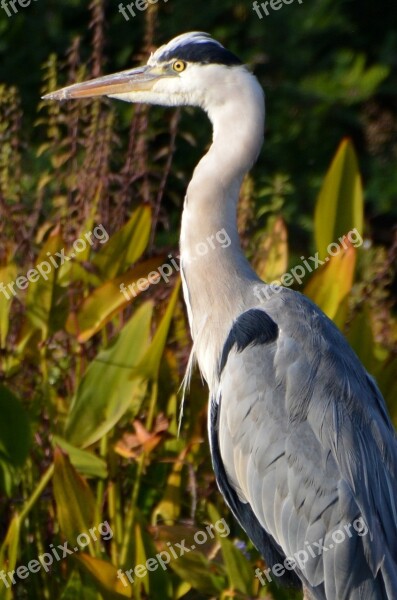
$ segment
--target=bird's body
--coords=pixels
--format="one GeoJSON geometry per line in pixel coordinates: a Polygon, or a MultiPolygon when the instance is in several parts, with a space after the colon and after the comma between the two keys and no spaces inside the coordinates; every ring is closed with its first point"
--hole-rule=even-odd
{"type": "Polygon", "coordinates": [[[299,562],[296,571],[307,589],[318,599],[352,599],[394,598],[397,590],[396,553],[396,453],[394,431],[386,413],[381,395],[336,327],[306,298],[284,290],[256,308],[246,311],[236,321],[226,356],[222,357],[220,378],[211,398],[212,407],[210,435],[216,456],[215,466],[222,490],[243,526],[262,552],[269,568],[276,564],[284,565],[287,556],[299,562]]]}
{"type": "Polygon", "coordinates": [[[209,432],[211,451],[218,484],[232,511],[264,557],[273,577],[279,576],[281,582],[302,583],[309,598],[317,600],[391,600],[397,598],[397,441],[380,391],[334,324],[308,298],[288,289],[274,290],[260,280],[241,251],[236,222],[236,208],[242,179],[256,159],[263,141],[264,97],[256,78],[229,52],[205,34],[195,33],[181,35],[150,57],[148,67],[73,86],[49,96],[57,99],[105,94],[130,101],[169,105],[188,104],[203,107],[211,119],[214,132],[212,145],[195,170],[186,194],[181,231],[181,266],[185,298],[193,340],[193,353],[210,389],[209,432]],[[228,232],[228,246],[214,243],[219,231],[228,232]],[[197,251],[206,243],[208,252],[197,251]]]}

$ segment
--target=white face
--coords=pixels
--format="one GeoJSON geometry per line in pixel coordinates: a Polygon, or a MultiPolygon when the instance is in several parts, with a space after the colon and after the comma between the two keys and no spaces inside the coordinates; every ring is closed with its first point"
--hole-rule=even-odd
{"type": "Polygon", "coordinates": [[[195,65],[178,59],[175,59],[169,62],[157,62],[151,58],[145,68],[147,73],[153,75],[152,81],[143,89],[132,80],[131,83],[131,89],[124,92],[113,94],[106,94],[110,97],[133,103],[143,103],[167,106],[177,106],[190,104],[199,105],[198,99],[196,99],[198,89],[195,83],[195,65]],[[192,102],[193,98],[197,100],[192,102]]]}
{"type": "Polygon", "coordinates": [[[159,75],[148,90],[132,90],[117,94],[109,94],[109,96],[133,103],[139,102],[165,106],[181,106],[185,105],[196,106],[206,109],[208,104],[217,104],[222,105],[233,90],[234,86],[241,86],[241,75],[243,71],[247,72],[244,66],[231,67],[215,64],[188,63],[179,59],[175,59],[169,63],[152,64],[149,60],[148,67],[150,71],[159,75]]]}

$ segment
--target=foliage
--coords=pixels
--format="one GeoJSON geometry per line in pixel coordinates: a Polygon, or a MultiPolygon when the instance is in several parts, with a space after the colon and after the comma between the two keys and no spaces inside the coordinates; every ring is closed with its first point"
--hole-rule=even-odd
{"type": "MultiPolygon", "coordinates": [[[[273,585],[262,589],[254,575],[255,567],[265,565],[226,508],[216,488],[206,441],[206,391],[197,375],[193,379],[178,436],[178,391],[189,356],[190,340],[176,270],[167,284],[153,277],[148,291],[141,289],[128,300],[119,290],[122,283],[129,289],[177,253],[178,210],[189,174],[209,130],[199,116],[197,122],[175,110],[168,112],[127,107],[104,101],[57,104],[40,102],[35,115],[31,87],[21,100],[17,86],[0,86],[0,281],[6,286],[62,251],[67,260],[15,295],[0,293],[0,483],[4,521],[0,570],[10,571],[67,542],[73,547],[78,536],[107,521],[113,534],[109,539],[99,536],[77,552],[8,588],[0,584],[0,598],[93,599],[105,598],[169,599],[287,597],[273,585]],[[116,574],[142,563],[186,539],[188,548],[195,535],[224,516],[231,531],[227,538],[216,533],[191,552],[171,561],[167,570],[159,568],[124,584],[116,574]],[[85,237],[99,227],[110,237],[105,239],[85,237]],[[84,249],[76,251],[75,240],[87,240],[84,249]]],[[[396,195],[394,139],[382,129],[386,97],[391,97],[395,81],[389,67],[396,39],[390,23],[385,24],[385,39],[379,52],[368,52],[357,36],[349,42],[348,23],[355,8],[320,0],[312,7],[290,6],[274,16],[276,27],[267,29],[264,43],[263,23],[248,16],[246,5],[225,0],[211,3],[191,28],[208,29],[253,64],[269,91],[271,122],[266,154],[242,188],[238,218],[243,247],[264,280],[279,280],[314,249],[327,262],[303,280],[304,292],[316,301],[346,334],[365,366],[375,375],[397,424],[397,329],[393,295],[396,273],[397,239],[389,230],[395,212],[391,200],[396,195]],[[328,246],[356,228],[365,241],[360,247],[348,240],[336,256],[327,255],[328,246]],[[363,166],[368,180],[370,213],[364,215],[363,166]],[[380,228],[373,220],[381,205],[389,226],[380,228]],[[382,183],[387,176],[392,181],[380,203],[382,183]],[[313,46],[316,65],[306,73],[313,46]],[[333,46],[335,31],[339,31],[344,42],[333,46]],[[310,48],[301,41],[310,38],[310,48]]],[[[71,16],[86,15],[82,2],[59,3],[16,16],[9,25],[9,39],[19,39],[18,29],[29,18],[36,36],[70,48],[64,63],[48,51],[49,44],[37,45],[27,59],[33,78],[43,61],[42,94],[66,82],[98,74],[105,69],[105,22],[113,24],[115,10],[97,0],[91,1],[92,54],[88,57],[71,16]],[[68,23],[73,40],[67,39],[62,23],[68,23]]],[[[177,25],[165,19],[157,38],[167,39],[192,22],[190,7],[175,0],[175,6],[151,7],[137,24],[133,21],[135,53],[143,36],[143,56],[152,48],[158,10],[173,16],[177,25]]],[[[107,41],[113,64],[105,70],[125,68],[127,24],[118,22],[120,34],[107,41]]],[[[12,74],[21,49],[7,56],[6,79],[12,74]]],[[[27,82],[18,80],[23,93],[27,82]]]]}

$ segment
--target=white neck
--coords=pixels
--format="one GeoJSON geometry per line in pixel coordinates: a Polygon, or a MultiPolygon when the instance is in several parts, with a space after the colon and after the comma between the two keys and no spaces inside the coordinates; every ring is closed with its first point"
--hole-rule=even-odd
{"type": "Polygon", "coordinates": [[[218,358],[233,321],[246,305],[246,293],[250,284],[260,281],[242,252],[237,230],[236,211],[240,188],[244,176],[255,161],[263,142],[264,112],[264,98],[262,89],[254,76],[242,68],[233,70],[230,77],[234,76],[233,86],[229,80],[221,89],[213,91],[215,101],[204,106],[213,124],[213,142],[208,152],[197,165],[187,191],[182,219],[180,244],[185,298],[188,309],[195,354],[201,370],[209,385],[213,382],[218,358]]]}

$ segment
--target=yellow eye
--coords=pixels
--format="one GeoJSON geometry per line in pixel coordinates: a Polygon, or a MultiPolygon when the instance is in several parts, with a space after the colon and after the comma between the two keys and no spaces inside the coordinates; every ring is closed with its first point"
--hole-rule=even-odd
{"type": "Polygon", "coordinates": [[[172,66],[173,70],[179,73],[184,71],[185,70],[187,65],[184,61],[180,60],[176,60],[173,64],[172,66]]]}

